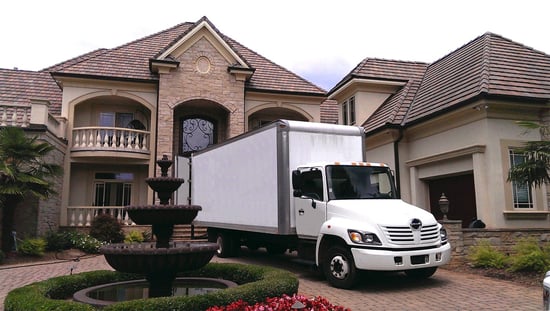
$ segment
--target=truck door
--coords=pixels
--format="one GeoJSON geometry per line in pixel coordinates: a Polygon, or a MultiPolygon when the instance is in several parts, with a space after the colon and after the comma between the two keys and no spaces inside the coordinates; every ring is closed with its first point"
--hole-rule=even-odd
{"type": "Polygon", "coordinates": [[[314,168],[310,170],[302,171],[302,179],[303,183],[301,191],[302,195],[299,197],[294,197],[294,201],[296,225],[296,230],[299,237],[307,239],[317,239],[321,225],[326,221],[326,203],[324,199],[324,191],[322,175],[322,170],[314,168]]]}

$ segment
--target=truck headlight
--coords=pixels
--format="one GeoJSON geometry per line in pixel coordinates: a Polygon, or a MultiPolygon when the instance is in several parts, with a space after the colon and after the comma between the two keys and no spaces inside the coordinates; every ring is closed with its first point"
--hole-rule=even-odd
{"type": "Polygon", "coordinates": [[[448,238],[446,229],[445,228],[441,228],[440,231],[440,237],[442,242],[447,242],[448,238]]]}
{"type": "Polygon", "coordinates": [[[382,245],[379,239],[376,234],[370,232],[366,232],[355,230],[348,230],[348,234],[352,242],[359,244],[360,244],[382,245]]]}

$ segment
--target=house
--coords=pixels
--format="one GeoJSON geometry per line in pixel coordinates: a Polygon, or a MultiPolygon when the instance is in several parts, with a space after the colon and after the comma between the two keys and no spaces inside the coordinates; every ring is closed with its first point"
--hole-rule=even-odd
{"type": "Polygon", "coordinates": [[[449,219],[460,220],[464,228],[474,219],[480,219],[491,229],[548,228],[548,200],[546,187],[529,189],[524,185],[507,181],[507,173],[510,167],[523,158],[515,149],[530,140],[542,140],[538,131],[526,131],[515,123],[524,120],[542,122],[548,120],[550,99],[550,56],[546,54],[492,33],[486,33],[431,64],[380,59],[365,59],[328,92],[328,98],[337,101],[339,108],[339,123],[364,126],[366,133],[367,160],[388,163],[394,170],[401,197],[406,201],[431,211],[438,219],[442,218],[438,202],[443,193],[450,203],[449,219]]]}
{"type": "MultiPolygon", "coordinates": [[[[59,155],[56,160],[64,167],[64,176],[60,182],[60,197],[50,204],[34,204],[32,215],[19,215],[17,231],[29,234],[42,234],[51,227],[63,226],[76,227],[89,225],[94,216],[101,212],[110,213],[126,224],[132,223],[123,210],[123,206],[150,204],[154,202],[153,194],[144,181],[146,177],[158,175],[156,161],[165,155],[171,158],[205,148],[277,119],[288,119],[321,122],[321,106],[326,98],[326,91],[267,59],[219,31],[207,18],[203,17],[195,23],[184,23],[112,49],[100,49],[39,71],[1,70],[0,75],[0,121],[4,126],[13,125],[23,126],[29,132],[43,131],[58,148],[59,155]],[[33,116],[39,111],[41,119],[33,116]]],[[[17,209],[22,213],[27,209],[17,209]]]]}
{"type": "Polygon", "coordinates": [[[164,155],[175,157],[219,143],[276,119],[284,119],[357,125],[365,127],[367,160],[388,163],[394,170],[400,196],[406,201],[431,211],[441,219],[438,202],[444,192],[450,203],[449,219],[457,220],[466,228],[473,218],[481,219],[489,229],[533,229],[548,228],[548,201],[546,188],[528,189],[523,185],[507,182],[507,170],[522,158],[514,149],[529,140],[541,140],[538,132],[526,132],[514,122],[520,120],[546,121],[550,95],[550,56],[492,33],[486,33],[431,64],[380,59],[365,59],[328,92],[267,59],[219,31],[207,17],[193,23],[184,23],[112,49],[99,49],[36,72],[0,69],[0,126],[20,126],[55,145],[56,153],[52,159],[64,166],[64,176],[59,181],[60,195],[43,202],[27,202],[29,208],[19,210],[17,231],[37,235],[59,226],[86,227],[99,212],[108,212],[127,224],[132,222],[123,211],[125,205],[151,204],[155,200],[152,192],[143,181],[146,177],[158,175],[155,161],[164,155]]]}

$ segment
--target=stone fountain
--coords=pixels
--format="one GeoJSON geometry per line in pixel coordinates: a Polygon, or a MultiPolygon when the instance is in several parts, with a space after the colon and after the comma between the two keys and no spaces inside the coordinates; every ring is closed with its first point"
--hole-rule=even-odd
{"type": "MultiPolygon", "coordinates": [[[[148,297],[156,297],[171,296],[173,292],[173,284],[177,273],[196,269],[206,265],[217,251],[218,245],[214,243],[193,241],[189,242],[171,242],[174,225],[179,224],[190,224],[202,208],[196,205],[176,205],[170,204],[172,195],[184,181],[180,178],[168,177],[168,170],[173,162],[164,155],[157,163],[161,170],[161,176],[145,179],[149,187],[157,193],[160,204],[156,205],[132,206],[124,207],[129,217],[138,225],[152,225],[152,232],[156,239],[156,243],[112,244],[101,247],[100,251],[105,257],[108,263],[117,271],[144,275],[148,283],[148,297]]],[[[88,295],[87,292],[77,295],[81,297],[88,295]]]]}

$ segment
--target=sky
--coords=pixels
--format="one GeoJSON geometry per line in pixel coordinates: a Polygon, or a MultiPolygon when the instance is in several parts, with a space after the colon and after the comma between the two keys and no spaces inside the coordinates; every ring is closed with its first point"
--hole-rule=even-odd
{"type": "Polygon", "coordinates": [[[223,33],[277,64],[290,70],[326,90],[330,89],[365,58],[375,58],[432,63],[486,32],[492,32],[550,55],[550,1],[544,0],[501,1],[485,0],[448,1],[444,0],[312,0],[257,0],[253,1],[235,0],[209,0],[187,1],[158,0],[154,1],[132,0],[95,0],[91,1],[61,0],[5,0],[0,5],[0,68],[28,70],[39,70],[99,48],[112,48],[166,29],[184,22],[194,22],[205,16],[223,33]]]}

